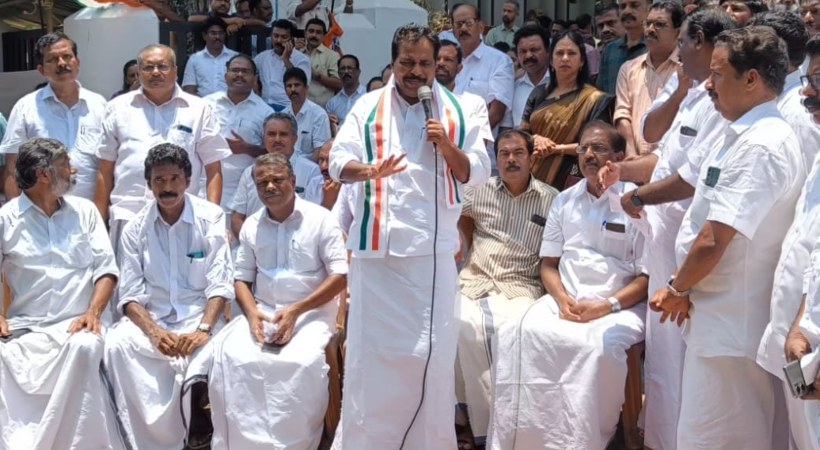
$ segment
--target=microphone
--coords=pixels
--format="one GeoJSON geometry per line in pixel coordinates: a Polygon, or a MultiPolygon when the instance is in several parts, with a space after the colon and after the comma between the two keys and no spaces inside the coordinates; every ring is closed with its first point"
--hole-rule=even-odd
{"type": "Polygon", "coordinates": [[[428,86],[424,85],[419,87],[417,91],[417,95],[423,106],[425,114],[425,118],[428,120],[433,118],[431,100],[432,102],[432,89],[428,86]]]}

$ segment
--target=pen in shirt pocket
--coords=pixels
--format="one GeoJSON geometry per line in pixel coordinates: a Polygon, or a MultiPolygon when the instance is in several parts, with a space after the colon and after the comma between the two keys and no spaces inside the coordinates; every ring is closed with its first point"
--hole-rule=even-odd
{"type": "Polygon", "coordinates": [[[187,254],[186,256],[189,257],[191,263],[195,259],[201,259],[205,257],[205,256],[204,252],[200,250],[201,251],[192,252],[187,254]]]}

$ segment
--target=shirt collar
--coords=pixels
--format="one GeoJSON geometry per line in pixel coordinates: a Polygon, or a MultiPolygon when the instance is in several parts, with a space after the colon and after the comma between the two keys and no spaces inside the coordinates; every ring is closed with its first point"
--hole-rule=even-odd
{"type": "Polygon", "coordinates": [[[202,52],[204,56],[209,58],[218,60],[220,58],[228,54],[229,49],[225,46],[223,45],[222,51],[218,55],[214,56],[209,52],[207,48],[203,48],[202,52]]]}
{"type": "Polygon", "coordinates": [[[652,66],[651,58],[648,52],[644,54],[644,58],[643,65],[651,68],[655,71],[659,70],[666,65],[670,63],[675,63],[679,61],[678,54],[679,50],[678,50],[677,45],[674,50],[670,54],[667,59],[662,62],[656,67],[652,66]]]}
{"type": "MultiPolygon", "coordinates": [[[[179,220],[192,225],[194,224],[194,215],[192,202],[188,192],[182,195],[185,196],[183,210],[179,220]]],[[[150,224],[160,220],[164,221],[159,213],[159,209],[156,199],[151,206],[148,218],[150,224]]]]}
{"type": "Polygon", "coordinates": [[[735,121],[730,123],[727,129],[727,133],[732,133],[736,135],[740,135],[753,125],[759,120],[768,117],[775,117],[780,116],[776,105],[776,101],[772,100],[767,102],[762,103],[752,108],[735,121]]]}
{"type": "MultiPolygon", "coordinates": [[[[535,182],[535,178],[531,175],[530,175],[528,184],[527,188],[521,195],[527,194],[532,191],[536,191],[540,193],[545,193],[542,185],[535,182]]],[[[502,190],[506,191],[512,195],[503,180],[501,176],[496,176],[498,177],[493,177],[494,187],[497,190],[502,190]]]]}
{"type": "Polygon", "coordinates": [[[645,38],[641,37],[640,41],[638,43],[631,47],[628,46],[627,41],[627,36],[625,35],[618,39],[620,40],[614,42],[621,48],[627,50],[629,50],[641,47],[641,46],[645,46],[645,38]]]}
{"type": "Polygon", "coordinates": [[[798,69],[791,73],[786,76],[785,84],[783,89],[783,93],[784,93],[796,87],[800,87],[801,83],[800,78],[802,72],[798,69]]]}
{"type": "Polygon", "coordinates": [[[482,57],[485,51],[485,48],[490,48],[482,41],[480,41],[478,46],[476,48],[468,58],[473,56],[478,59],[481,60],[482,57]]]}
{"type": "Polygon", "coordinates": [[[529,76],[526,72],[520,77],[516,81],[522,84],[525,84],[534,88],[534,87],[542,85],[547,84],[549,80],[549,70],[547,70],[540,81],[539,81],[538,85],[533,85],[529,76]]]}
{"type": "MultiPolygon", "coordinates": [[[[24,191],[20,193],[18,206],[19,216],[22,216],[27,211],[33,207],[42,213],[45,214],[40,207],[35,204],[27,195],[24,191]]],[[[66,201],[63,197],[58,199],[59,205],[58,211],[62,209],[64,205],[71,207],[70,203],[66,201]]]]}
{"type": "MultiPolygon", "coordinates": [[[[43,99],[53,98],[55,102],[56,101],[62,103],[56,96],[49,82],[42,89],[41,94],[43,99]]],[[[74,81],[77,85],[79,90],[79,94],[78,99],[85,102],[88,97],[86,90],[82,88],[82,86],[79,81],[74,81]]]]}
{"type": "Polygon", "coordinates": [[[262,214],[264,220],[268,221],[270,223],[278,225],[284,225],[286,226],[293,223],[299,223],[301,219],[305,217],[305,200],[302,200],[299,196],[294,193],[295,199],[294,204],[294,208],[291,214],[282,222],[278,222],[272,219],[269,215],[266,206],[262,214]]]}
{"type": "MultiPolygon", "coordinates": [[[[169,104],[177,100],[182,101],[187,107],[188,102],[184,95],[188,95],[183,92],[178,84],[175,84],[174,90],[170,99],[166,102],[161,105],[154,105],[158,107],[169,104]]],[[[139,89],[135,91],[135,99],[140,98],[152,104],[154,104],[144,93],[144,88],[140,87],[139,89]]]]}
{"type": "Polygon", "coordinates": [[[359,84],[356,90],[353,95],[348,96],[343,88],[340,90],[339,95],[344,97],[347,98],[352,98],[359,95],[363,95],[365,92],[365,87],[360,84],[359,84]]]}

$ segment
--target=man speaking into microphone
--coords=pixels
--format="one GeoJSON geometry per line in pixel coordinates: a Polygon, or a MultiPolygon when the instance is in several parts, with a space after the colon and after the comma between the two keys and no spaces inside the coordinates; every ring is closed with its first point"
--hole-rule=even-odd
{"type": "Polygon", "coordinates": [[[338,434],[333,448],[347,450],[386,449],[456,449],[453,421],[455,400],[453,375],[458,332],[454,322],[455,301],[458,295],[454,255],[459,245],[457,226],[465,186],[481,186],[489,179],[489,161],[484,140],[492,140],[486,108],[463,110],[458,97],[434,81],[439,41],[428,27],[407,24],[396,31],[391,45],[393,76],[382,89],[365,94],[354,106],[340,129],[330,153],[330,174],[336,180],[355,184],[355,211],[347,245],[353,255],[349,274],[350,300],[342,423],[342,432],[338,434]],[[433,98],[423,101],[425,91],[433,98]],[[429,102],[427,116],[424,103],[429,102]]]}

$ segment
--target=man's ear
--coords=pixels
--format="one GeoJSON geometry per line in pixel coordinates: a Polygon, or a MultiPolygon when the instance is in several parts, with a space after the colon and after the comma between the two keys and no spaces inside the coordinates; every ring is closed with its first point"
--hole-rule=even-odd
{"type": "Polygon", "coordinates": [[[622,152],[615,152],[615,162],[619,162],[624,160],[626,156],[626,152],[624,151],[620,151],[622,152]]]}

